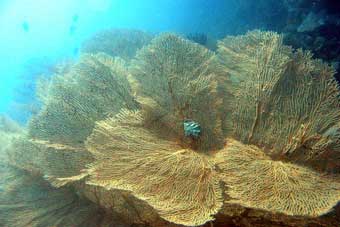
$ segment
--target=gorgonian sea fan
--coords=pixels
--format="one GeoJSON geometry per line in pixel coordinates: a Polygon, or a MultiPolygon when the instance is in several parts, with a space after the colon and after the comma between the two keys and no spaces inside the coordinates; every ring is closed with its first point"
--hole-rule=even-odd
{"type": "Polygon", "coordinates": [[[54,187],[69,185],[103,207],[115,210],[120,210],[110,198],[118,193],[127,192],[134,197],[128,201],[136,204],[137,209],[150,211],[140,213],[139,218],[151,222],[155,220],[155,214],[170,222],[190,226],[201,225],[214,219],[214,215],[221,211],[226,203],[290,215],[315,217],[329,212],[340,199],[340,184],[335,178],[325,175],[331,163],[339,157],[339,136],[337,132],[340,116],[337,86],[332,77],[334,71],[325,64],[311,58],[310,54],[284,46],[280,35],[270,32],[252,31],[243,36],[228,37],[219,42],[217,53],[172,34],[165,34],[155,38],[149,45],[142,48],[127,67],[122,60],[112,58],[104,54],[86,55],[67,74],[58,76],[51,84],[49,96],[41,112],[31,122],[28,135],[21,137],[34,145],[27,152],[34,152],[37,161],[32,165],[12,155],[12,163],[20,162],[19,166],[27,170],[41,172],[54,187]],[[199,136],[188,136],[182,126],[190,118],[200,130],[199,136]],[[66,156],[67,166],[59,164],[66,156]],[[321,164],[315,165],[315,160],[322,160],[321,164]]]}
{"type": "Polygon", "coordinates": [[[105,53],[113,57],[117,56],[127,61],[131,60],[135,55],[137,50],[141,48],[145,45],[149,44],[152,39],[152,35],[146,32],[141,31],[132,29],[107,29],[99,32],[95,34],[83,43],[81,47],[81,52],[94,54],[99,53],[105,53]]]}

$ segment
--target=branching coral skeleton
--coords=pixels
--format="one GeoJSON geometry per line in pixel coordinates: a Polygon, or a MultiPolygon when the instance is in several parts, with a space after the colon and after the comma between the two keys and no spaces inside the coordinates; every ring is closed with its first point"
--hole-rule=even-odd
{"type": "Polygon", "coordinates": [[[121,194],[130,195],[129,206],[136,210],[140,221],[153,222],[156,214],[167,221],[188,226],[197,226],[213,220],[215,215],[223,209],[223,204],[234,204],[275,213],[300,216],[316,217],[331,211],[340,199],[340,182],[308,163],[326,153],[330,156],[322,162],[333,161],[340,157],[339,151],[340,141],[339,126],[340,116],[337,85],[333,78],[333,69],[300,50],[294,51],[289,47],[283,45],[281,36],[272,32],[252,31],[243,36],[227,37],[219,42],[217,54],[174,34],[164,34],[153,39],[149,45],[143,47],[127,66],[123,60],[103,54],[85,55],[65,74],[56,76],[49,86],[49,91],[41,111],[30,123],[28,133],[16,139],[9,150],[11,163],[28,171],[41,173],[55,188],[72,187],[100,205],[122,213],[123,207],[111,202],[121,194]],[[188,118],[201,130],[193,137],[183,130],[183,124],[188,118]],[[24,146],[26,153],[35,157],[30,163],[19,157],[24,146]],[[60,164],[64,158],[67,165],[60,164]],[[101,192],[93,195],[94,189],[101,192]]]}

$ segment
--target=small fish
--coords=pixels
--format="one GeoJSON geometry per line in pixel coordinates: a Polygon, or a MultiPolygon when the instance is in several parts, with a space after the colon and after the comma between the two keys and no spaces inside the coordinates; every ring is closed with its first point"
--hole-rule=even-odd
{"type": "Polygon", "coordinates": [[[186,121],[185,119],[183,123],[185,136],[191,136],[195,138],[198,138],[200,136],[201,132],[201,126],[196,122],[192,120],[188,119],[186,121]]]}
{"type": "Polygon", "coordinates": [[[77,22],[79,18],[78,14],[75,14],[72,19],[73,22],[77,22]]]}
{"type": "Polygon", "coordinates": [[[26,21],[25,20],[22,24],[22,27],[25,32],[28,32],[30,28],[29,27],[29,23],[26,21]]]}
{"type": "Polygon", "coordinates": [[[74,24],[70,26],[69,30],[69,34],[72,35],[74,34],[77,28],[76,25],[74,25],[74,24]]]}
{"type": "Polygon", "coordinates": [[[77,28],[77,24],[79,16],[76,14],[72,17],[72,23],[69,28],[69,34],[72,35],[76,32],[77,28]]]}

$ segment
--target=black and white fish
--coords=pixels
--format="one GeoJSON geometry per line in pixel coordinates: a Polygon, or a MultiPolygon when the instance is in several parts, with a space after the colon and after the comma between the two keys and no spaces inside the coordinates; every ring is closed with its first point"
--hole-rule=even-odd
{"type": "Polygon", "coordinates": [[[201,133],[201,126],[196,122],[192,120],[188,119],[186,121],[185,119],[183,123],[184,131],[185,136],[191,136],[195,138],[199,137],[201,133]]]}

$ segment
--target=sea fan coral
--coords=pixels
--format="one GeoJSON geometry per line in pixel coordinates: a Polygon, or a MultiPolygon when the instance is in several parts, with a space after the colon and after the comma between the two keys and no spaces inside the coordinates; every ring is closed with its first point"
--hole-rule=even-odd
{"type": "Polygon", "coordinates": [[[233,139],[228,139],[225,150],[217,154],[217,165],[221,171],[222,180],[228,186],[225,191],[231,198],[227,203],[235,203],[250,207],[258,208],[291,215],[312,216],[317,216],[329,212],[339,199],[340,184],[307,168],[289,163],[285,163],[281,161],[273,161],[261,151],[257,146],[245,145],[233,139]]]}
{"type": "Polygon", "coordinates": [[[123,209],[114,202],[121,196],[129,207],[122,217],[133,213],[139,217],[130,223],[148,223],[152,226],[165,226],[159,217],[171,222],[188,226],[196,226],[214,220],[216,214],[232,206],[240,206],[294,216],[317,217],[330,211],[340,199],[340,181],[336,178],[324,174],[326,169],[313,165],[313,161],[327,153],[329,159],[323,161],[327,164],[338,157],[339,139],[338,128],[340,117],[337,86],[332,78],[333,70],[326,65],[311,58],[310,54],[284,46],[280,35],[270,32],[253,31],[239,37],[228,37],[220,41],[217,53],[173,34],[163,34],[141,49],[127,67],[122,60],[104,54],[86,55],[65,74],[56,76],[49,86],[48,97],[41,112],[31,121],[28,134],[14,140],[8,151],[11,165],[43,175],[55,188],[69,187],[105,209],[117,213],[123,209]],[[183,126],[189,119],[201,132],[189,137],[183,126]],[[34,155],[34,159],[21,158],[22,152],[34,155]]]}
{"type": "Polygon", "coordinates": [[[81,49],[81,53],[89,53],[94,54],[102,52],[107,54],[113,57],[120,57],[125,60],[129,60],[135,56],[137,50],[141,48],[145,45],[149,44],[152,38],[152,35],[142,31],[129,29],[112,29],[99,32],[89,39],[84,42],[81,49]]]}
{"type": "Polygon", "coordinates": [[[70,71],[62,75],[55,75],[51,85],[43,107],[40,113],[31,120],[29,130],[29,134],[36,139],[44,140],[48,140],[52,143],[75,144],[81,144],[91,132],[95,121],[103,119],[111,115],[118,113],[120,109],[126,107],[133,108],[136,104],[131,94],[130,87],[127,77],[128,73],[124,65],[124,61],[118,58],[114,59],[105,54],[90,55],[86,54],[81,57],[78,63],[74,65],[70,71]]]}
{"type": "Polygon", "coordinates": [[[145,128],[141,113],[124,111],[115,118],[98,123],[93,133],[87,140],[87,147],[96,158],[97,163],[89,170],[90,179],[88,180],[89,184],[102,186],[109,190],[113,188],[132,191],[138,197],[143,199],[160,212],[161,216],[170,221],[187,225],[200,225],[212,219],[211,215],[217,212],[223,204],[222,193],[213,163],[207,155],[201,155],[190,149],[184,149],[175,142],[165,140],[158,137],[155,133],[145,128]]]}
{"type": "Polygon", "coordinates": [[[100,208],[91,202],[81,199],[73,190],[64,188],[62,189],[56,189],[51,187],[42,179],[36,176],[32,176],[27,172],[0,164],[0,182],[3,187],[0,188],[1,193],[0,196],[0,226],[20,227],[27,226],[37,227],[42,226],[62,226],[89,227],[93,226],[104,227],[106,222],[111,218],[103,216],[100,208]]]}

